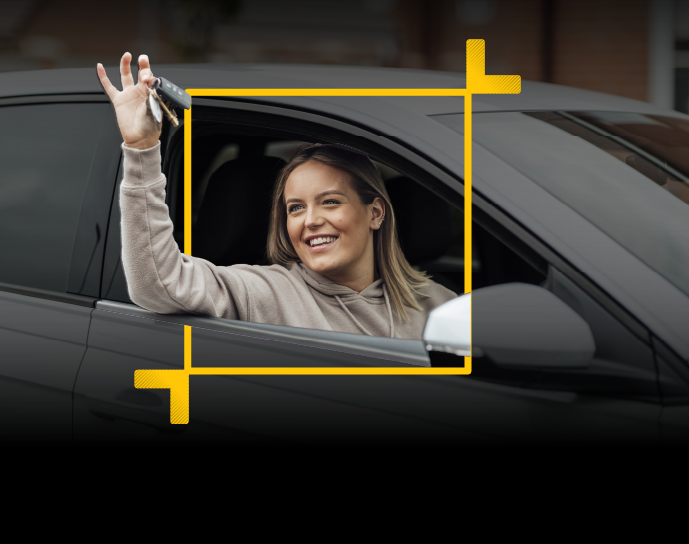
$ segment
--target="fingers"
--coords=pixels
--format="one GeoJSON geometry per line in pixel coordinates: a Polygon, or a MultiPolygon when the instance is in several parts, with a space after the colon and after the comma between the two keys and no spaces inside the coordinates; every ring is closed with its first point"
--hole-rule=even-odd
{"type": "Polygon", "coordinates": [[[121,79],[123,90],[130,86],[134,85],[133,77],[131,73],[130,63],[131,61],[131,54],[128,52],[126,52],[121,59],[120,67],[121,79]]]}
{"type": "Polygon", "coordinates": [[[138,60],[139,64],[139,72],[138,79],[140,83],[143,83],[146,87],[150,87],[153,79],[155,79],[151,71],[149,59],[146,55],[140,55],[138,60]]]}
{"type": "Polygon", "coordinates": [[[97,66],[97,73],[101,84],[105,92],[112,101],[119,92],[116,88],[112,85],[107,76],[104,68],[102,64],[98,63],[97,66]]]}

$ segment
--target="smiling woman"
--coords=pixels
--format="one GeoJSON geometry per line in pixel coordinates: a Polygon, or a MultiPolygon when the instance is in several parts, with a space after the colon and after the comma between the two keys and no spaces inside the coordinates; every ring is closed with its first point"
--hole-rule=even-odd
{"type": "Polygon", "coordinates": [[[314,145],[299,152],[278,173],[273,195],[267,251],[271,266],[232,265],[218,266],[205,259],[181,254],[172,234],[174,229],[165,201],[166,177],[161,173],[160,128],[146,110],[148,84],[153,78],[146,56],[140,58],[140,81],[135,85],[129,69],[129,54],[124,55],[121,65],[123,92],[118,92],[109,82],[101,65],[97,70],[104,88],[113,103],[124,142],[124,178],[121,185],[120,204],[122,215],[122,261],[132,302],[157,313],[188,313],[272,324],[398,338],[421,339],[427,315],[435,307],[457,296],[410,266],[403,254],[396,233],[395,216],[381,176],[368,156],[357,150],[337,144],[314,145]]]}
{"type": "Polygon", "coordinates": [[[359,292],[381,278],[384,292],[389,295],[402,321],[409,322],[405,306],[422,311],[415,297],[428,298],[420,289],[431,283],[424,273],[414,270],[404,257],[397,237],[395,216],[380,173],[367,155],[355,149],[335,144],[317,144],[300,151],[282,170],[275,184],[268,247],[268,255],[272,263],[284,265],[299,261],[315,272],[322,274],[339,284],[359,292]]]}

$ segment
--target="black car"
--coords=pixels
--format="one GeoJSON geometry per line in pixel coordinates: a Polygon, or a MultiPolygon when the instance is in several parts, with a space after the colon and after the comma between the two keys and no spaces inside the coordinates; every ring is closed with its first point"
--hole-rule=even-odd
{"type": "MultiPolygon", "coordinates": [[[[463,366],[463,358],[447,351],[428,351],[430,342],[381,338],[186,315],[159,315],[132,304],[121,265],[119,185],[122,176],[121,141],[111,106],[92,68],[0,74],[1,163],[0,186],[0,330],[3,352],[0,362],[1,437],[5,440],[79,444],[388,444],[531,443],[586,442],[659,444],[689,436],[689,217],[686,194],[689,117],[639,102],[564,87],[524,82],[520,96],[474,96],[473,262],[464,262],[463,105],[462,98],[384,97],[197,97],[193,98],[192,191],[194,253],[219,265],[264,264],[269,192],[275,175],[266,165],[288,158],[304,143],[341,143],[367,152],[382,172],[399,220],[402,244],[407,260],[459,295],[464,291],[464,266],[473,267],[473,363],[471,376],[192,376],[190,383],[190,424],[171,425],[169,390],[134,388],[135,370],[183,368],[184,324],[193,327],[193,366],[290,367],[463,366]],[[227,214],[210,216],[207,195],[228,193],[227,214]],[[246,198],[265,207],[265,214],[247,213],[246,198]]],[[[250,65],[157,66],[156,73],[184,88],[464,88],[464,76],[438,72],[386,69],[250,65]]],[[[183,128],[166,125],[161,139],[168,205],[178,244],[183,247],[183,128]]]]}

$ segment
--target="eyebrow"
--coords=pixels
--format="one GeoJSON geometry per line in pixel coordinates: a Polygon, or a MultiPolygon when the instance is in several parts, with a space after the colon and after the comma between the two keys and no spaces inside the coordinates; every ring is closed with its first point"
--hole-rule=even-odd
{"type": "MultiPolygon", "coordinates": [[[[332,194],[338,194],[346,197],[348,196],[344,193],[340,191],[336,190],[327,190],[316,195],[315,197],[316,201],[324,196],[332,194]]],[[[297,198],[291,198],[285,202],[285,206],[286,205],[293,202],[302,202],[302,200],[297,198]]]]}

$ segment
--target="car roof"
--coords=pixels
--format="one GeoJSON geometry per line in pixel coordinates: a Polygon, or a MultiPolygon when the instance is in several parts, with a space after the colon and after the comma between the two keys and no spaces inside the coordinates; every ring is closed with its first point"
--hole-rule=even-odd
{"type": "MultiPolygon", "coordinates": [[[[182,65],[154,65],[154,73],[171,80],[184,89],[265,88],[466,88],[466,76],[460,73],[393,68],[267,64],[186,64],[182,65]]],[[[598,110],[677,114],[669,110],[661,110],[648,103],[592,91],[539,82],[523,81],[521,94],[517,95],[475,95],[473,102],[473,112],[541,110],[598,110]]],[[[0,73],[0,98],[35,95],[102,93],[94,68],[62,69],[0,73]]],[[[406,110],[423,115],[463,113],[463,102],[461,98],[416,97],[408,98],[382,97],[372,101],[360,101],[362,109],[374,102],[384,101],[393,102],[406,110]]],[[[119,88],[119,67],[105,67],[113,84],[119,88]]],[[[301,100],[288,97],[273,97],[266,101],[290,104],[301,100]]],[[[321,102],[340,102],[337,96],[321,102]]]]}

